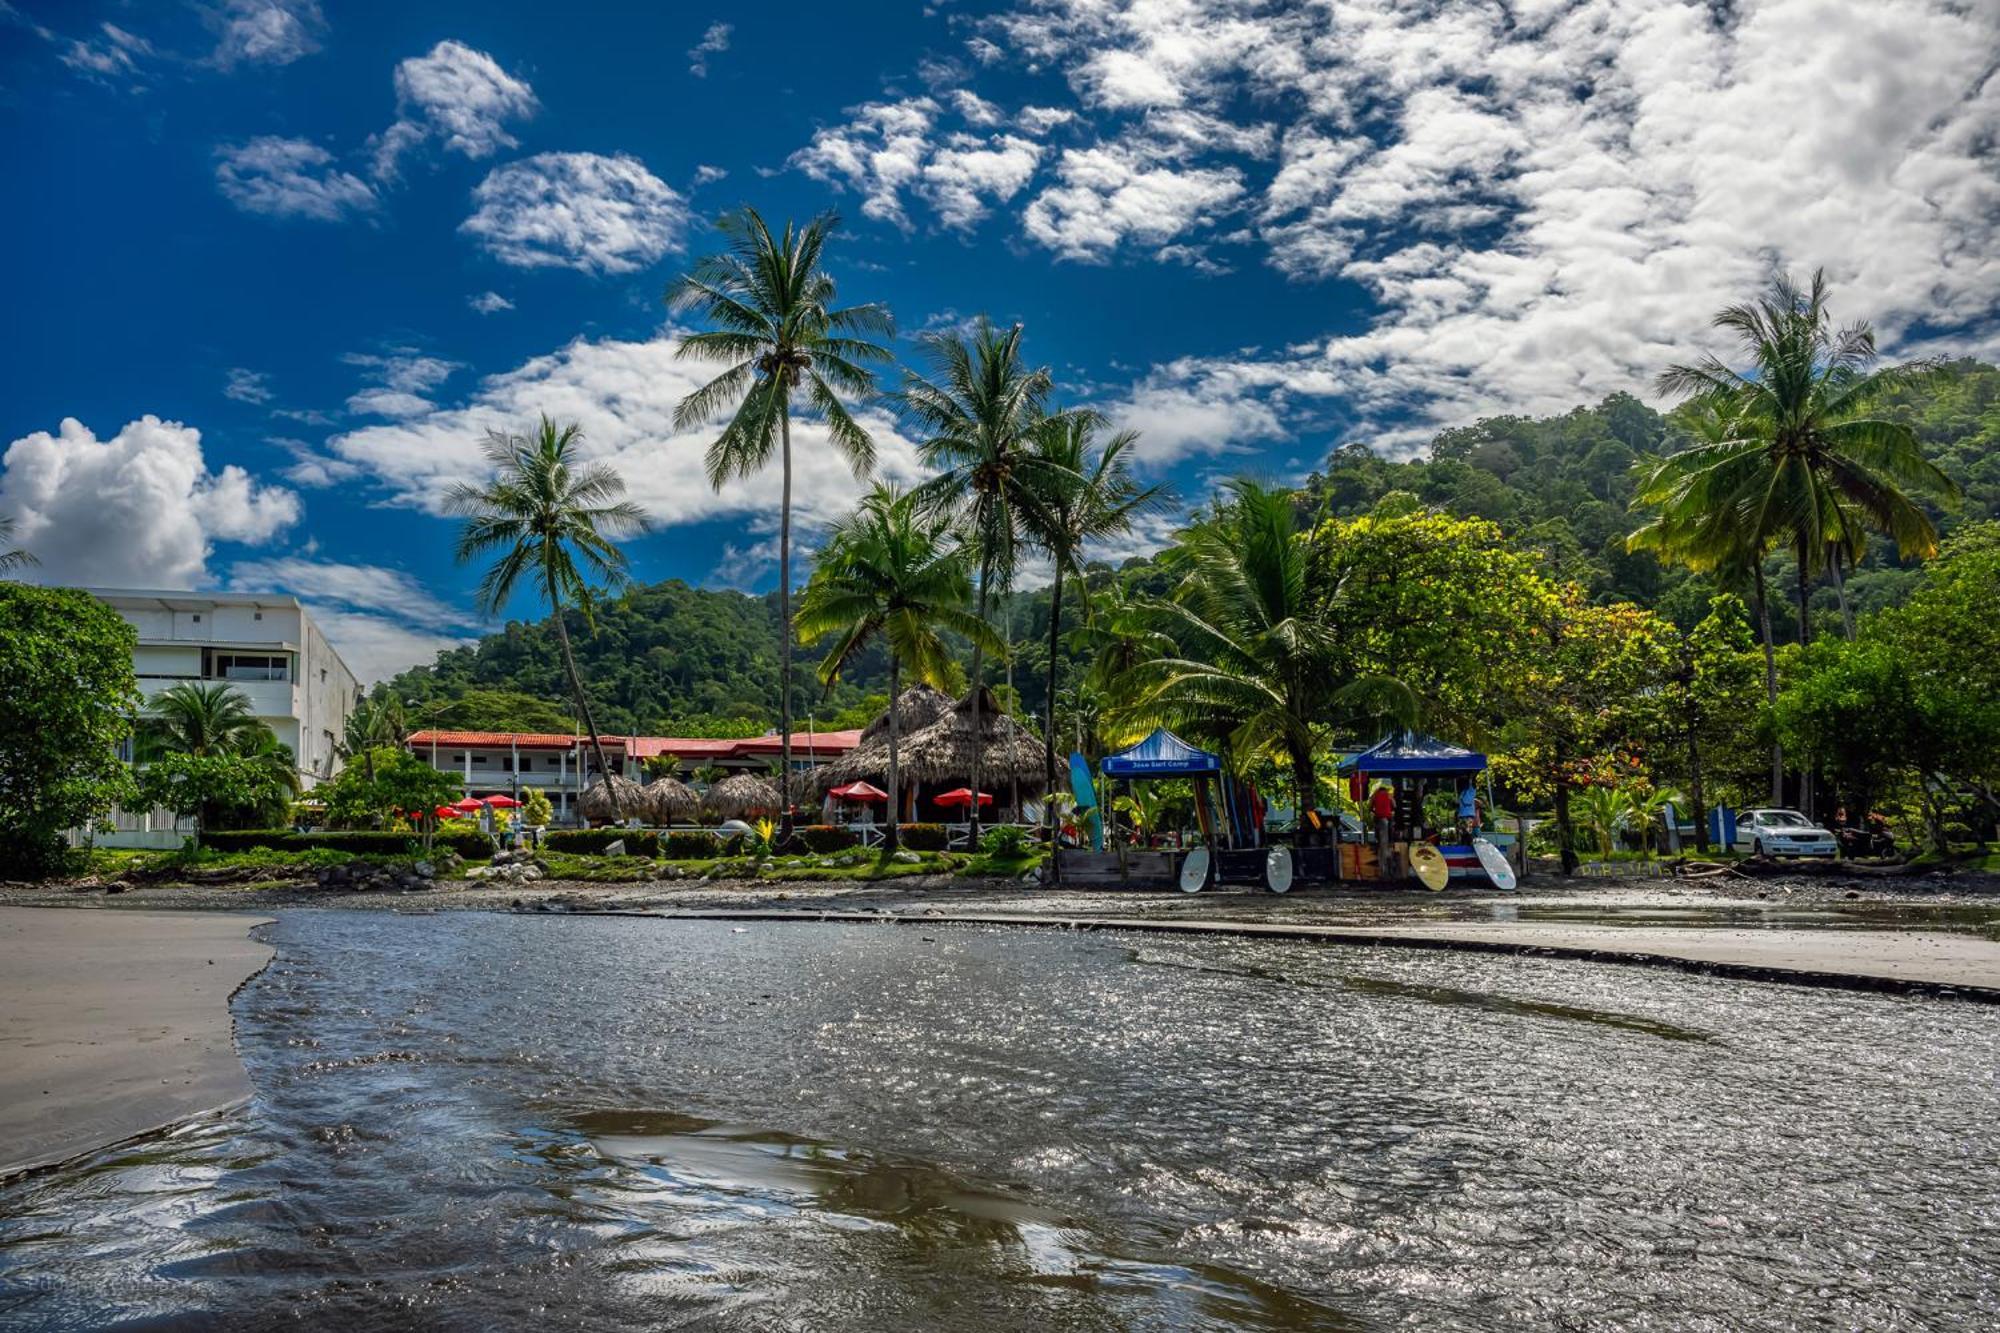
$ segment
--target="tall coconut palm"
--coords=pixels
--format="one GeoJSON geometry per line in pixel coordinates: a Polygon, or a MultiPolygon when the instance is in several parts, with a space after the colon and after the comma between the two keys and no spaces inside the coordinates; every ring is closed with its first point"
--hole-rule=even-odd
{"type": "MultiPolygon", "coordinates": [[[[1083,580],[1083,556],[1087,544],[1129,531],[1135,516],[1164,502],[1164,487],[1143,487],[1131,476],[1128,454],[1138,437],[1134,430],[1115,433],[1099,447],[1095,439],[1102,420],[1094,413],[1074,412],[1047,419],[1033,431],[1033,455],[1044,465],[1042,480],[1049,490],[1026,516],[1029,539],[1051,559],[1052,579],[1044,727],[1046,791],[1056,791],[1055,726],[1062,612],[1066,578],[1074,577],[1088,607],[1088,585],[1083,580]]],[[[1053,831],[1055,811],[1051,802],[1046,813],[1053,831]]]]}
{"type": "MultiPolygon", "coordinates": [[[[489,553],[498,556],[483,574],[475,599],[484,613],[497,616],[525,580],[548,604],[566,670],[600,772],[608,778],[614,773],[606,759],[575,659],[565,621],[565,605],[575,605],[589,625],[593,619],[595,593],[586,573],[612,589],[626,581],[628,561],[614,539],[646,530],[647,518],[637,505],[620,499],[626,489],[622,478],[609,466],[580,458],[581,430],[573,423],[559,427],[544,414],[533,437],[490,430],[482,451],[497,475],[485,485],[457,484],[446,496],[446,509],[465,518],[455,551],[461,563],[489,553]]],[[[620,822],[625,816],[613,784],[613,811],[620,822]]]]}
{"type": "Polygon", "coordinates": [[[879,484],[861,503],[853,515],[834,529],[821,551],[798,610],[798,633],[806,643],[838,635],[818,670],[821,683],[830,685],[864,647],[879,638],[889,653],[888,769],[889,849],[895,850],[900,812],[898,703],[905,669],[919,681],[953,692],[962,682],[942,633],[957,633],[978,646],[995,647],[999,641],[991,626],[968,610],[972,597],[969,552],[947,542],[939,515],[910,495],[879,484]]]}
{"type": "Polygon", "coordinates": [[[1817,270],[1805,291],[1785,275],[1776,276],[1764,297],[1719,311],[1712,324],[1734,335],[1749,368],[1740,372],[1713,355],[1663,371],[1657,386],[1665,396],[1711,400],[1730,423],[1730,437],[1685,449],[1661,464],[1662,507],[1705,529],[1734,527],[1747,547],[1769,542],[1788,546],[1796,559],[1801,643],[1811,639],[1809,600],[1813,574],[1828,567],[1844,602],[1844,568],[1864,549],[1869,528],[1891,537],[1904,557],[1927,557],[1936,551],[1937,533],[1932,520],[1910,492],[1955,500],[1957,485],[1927,459],[1910,427],[1867,415],[1886,391],[1931,380],[1940,370],[1935,361],[1880,367],[1874,334],[1865,322],[1835,329],[1828,311],[1825,275],[1817,270]]]}
{"type": "Polygon", "coordinates": [[[391,695],[378,699],[361,699],[346,719],[337,750],[343,762],[360,755],[370,784],[375,780],[373,756],[376,749],[401,744],[406,733],[406,719],[401,702],[391,695]]]}
{"type": "MultiPolygon", "coordinates": [[[[892,399],[919,436],[919,456],[938,473],[915,492],[921,504],[955,516],[978,551],[977,616],[986,621],[995,600],[1010,589],[1025,531],[1044,524],[1041,509],[1046,497],[1059,492],[1064,470],[1036,453],[1035,438],[1074,414],[1045,411],[1054,382],[1047,368],[1029,367],[1021,357],[1021,326],[1000,330],[982,315],[968,339],[943,331],[919,338],[931,377],[910,370],[892,399]]],[[[975,641],[971,666],[973,735],[979,735],[985,647],[975,641]]],[[[980,790],[982,755],[975,746],[970,777],[973,790],[980,790]]],[[[981,816],[976,802],[968,810],[975,842],[981,816]]]]}
{"type": "Polygon", "coordinates": [[[786,826],[791,822],[792,590],[790,573],[793,466],[791,427],[795,395],[803,393],[807,409],[823,421],[831,444],[860,479],[873,470],[874,442],[842,400],[875,391],[874,366],[892,360],[890,351],[869,338],[893,335],[893,321],[885,308],[872,304],[837,306],[834,281],[821,266],[827,239],[839,221],[829,212],[800,227],[788,222],[781,236],[774,236],[757,211],[747,208],[717,223],[730,248],[699,260],[666,294],[671,309],[697,312],[718,327],[682,337],[676,356],[726,365],[720,374],[676,405],[675,429],[692,429],[734,406],[729,422],[705,452],[708,481],[718,491],[732,478],[749,478],[767,467],[775,449],[781,464],[779,551],[781,799],[786,826]]]}
{"type": "Polygon", "coordinates": [[[40,563],[27,549],[12,547],[16,526],[16,519],[10,516],[0,516],[0,575],[40,563]]]}
{"type": "Polygon", "coordinates": [[[1310,538],[1299,531],[1292,495],[1239,479],[1230,486],[1230,501],[1218,514],[1186,531],[1171,557],[1184,573],[1170,601],[1150,604],[1144,613],[1156,632],[1177,645],[1173,652],[1134,663],[1126,674],[1118,717],[1141,725],[1165,721],[1223,741],[1237,755],[1272,753],[1289,764],[1302,812],[1317,790],[1314,751],[1333,725],[1387,715],[1405,723],[1415,719],[1415,699],[1400,682],[1381,676],[1338,681],[1339,654],[1327,612],[1342,597],[1342,589],[1315,586],[1310,538]]]}

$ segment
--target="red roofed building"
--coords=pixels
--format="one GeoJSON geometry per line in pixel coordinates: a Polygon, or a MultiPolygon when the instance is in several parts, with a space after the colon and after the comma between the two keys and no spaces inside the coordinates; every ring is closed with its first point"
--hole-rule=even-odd
{"type": "MultiPolygon", "coordinates": [[[[426,729],[413,733],[406,742],[411,752],[431,762],[434,767],[459,779],[467,795],[482,797],[504,793],[518,800],[526,790],[541,789],[554,805],[558,823],[569,823],[577,795],[599,775],[588,739],[566,735],[426,729]]],[[[669,755],[678,761],[678,775],[688,781],[698,769],[715,768],[727,773],[768,771],[781,754],[780,738],[774,733],[752,738],[696,738],[606,735],[599,738],[607,760],[621,775],[643,783],[645,762],[669,755]]],[[[804,773],[855,748],[860,739],[858,729],[827,732],[794,732],[792,743],[794,771],[804,773]]]]}

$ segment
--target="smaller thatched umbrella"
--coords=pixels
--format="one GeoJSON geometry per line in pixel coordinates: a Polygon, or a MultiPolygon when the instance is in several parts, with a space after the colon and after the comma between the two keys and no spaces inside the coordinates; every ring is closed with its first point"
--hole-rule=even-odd
{"type": "Polygon", "coordinates": [[[644,790],[648,813],[653,823],[664,825],[694,821],[700,809],[700,796],[690,787],[672,776],[663,776],[648,784],[644,790]]]}
{"type": "Polygon", "coordinates": [[[745,772],[726,779],[710,788],[702,800],[702,808],[708,815],[720,819],[740,818],[749,815],[777,815],[781,808],[781,798],[775,784],[745,772]]]}
{"type": "Polygon", "coordinates": [[[612,793],[615,787],[618,803],[625,819],[646,818],[650,812],[645,788],[636,782],[621,776],[613,776],[609,779],[610,787],[603,777],[591,784],[581,795],[578,805],[579,812],[588,821],[615,821],[620,814],[613,808],[612,793]]]}

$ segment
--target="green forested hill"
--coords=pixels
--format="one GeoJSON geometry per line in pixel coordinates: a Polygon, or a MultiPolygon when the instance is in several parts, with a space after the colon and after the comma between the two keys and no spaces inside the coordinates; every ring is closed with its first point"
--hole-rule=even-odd
{"type": "MultiPolygon", "coordinates": [[[[1494,417],[1439,435],[1424,458],[1389,462],[1358,443],[1341,448],[1301,486],[1298,503],[1310,515],[1353,516],[1383,505],[1417,505],[1491,519],[1603,601],[1631,600],[1689,626],[1706,613],[1712,582],[1624,551],[1623,538],[1638,522],[1628,511],[1635,461],[1684,442],[1673,421],[1625,393],[1549,418],[1494,417]]],[[[606,731],[670,734],[747,734],[763,730],[778,716],[777,599],[697,589],[676,580],[636,588],[600,607],[594,633],[571,615],[580,666],[606,731]]],[[[460,701],[436,715],[457,725],[539,729],[570,712],[555,638],[545,625],[513,622],[472,648],[452,650],[388,683],[385,689],[404,699],[460,701]]],[[[1966,491],[1959,511],[1940,515],[1942,527],[1975,517],[2000,517],[2000,368],[1965,360],[1945,382],[1891,400],[1884,413],[1913,424],[1931,455],[1966,491]]],[[[1047,656],[1048,596],[1040,590],[1013,597],[1001,616],[1017,644],[1014,677],[1023,705],[1040,713],[1047,656]]],[[[865,657],[827,700],[810,677],[817,653],[801,652],[795,711],[824,725],[886,689],[886,663],[877,651],[865,657]]],[[[1879,546],[1847,585],[1858,611],[1899,602],[1915,575],[1879,546]]],[[[1093,578],[1156,584],[1146,559],[1093,569],[1093,578]]],[[[1792,635],[1793,610],[1774,598],[1774,626],[1780,638],[1792,635]]],[[[1790,586],[1790,558],[1779,555],[1768,566],[1775,587],[1790,586]]],[[[1082,622],[1073,597],[1065,603],[1065,629],[1082,622]]],[[[1822,587],[1820,614],[1834,614],[1833,592],[1822,587]]]]}

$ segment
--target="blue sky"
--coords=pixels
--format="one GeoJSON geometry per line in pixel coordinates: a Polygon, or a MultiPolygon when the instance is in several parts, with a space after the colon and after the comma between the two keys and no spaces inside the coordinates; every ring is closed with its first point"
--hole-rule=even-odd
{"type": "MultiPolygon", "coordinates": [[[[1777,266],[1828,266],[1847,317],[1872,317],[1895,351],[1995,349],[1999,19],[1921,1],[1763,0],[1719,16],[1706,4],[1024,0],[1017,4],[691,6],[368,4],[273,0],[141,4],[0,0],[0,134],[16,199],[0,216],[14,316],[0,330],[0,503],[52,581],[289,589],[313,601],[363,674],[387,672],[479,631],[437,502],[449,482],[476,475],[480,432],[549,413],[578,420],[660,524],[631,548],[637,576],[758,589],[771,586],[776,478],[711,494],[697,469],[702,438],[674,435],[666,417],[690,384],[659,294],[713,240],[707,220],[744,201],[777,218],[838,207],[847,221],[831,264],[848,298],[886,302],[905,330],[951,325],[980,312],[1026,324],[1031,355],[1053,367],[1064,394],[1143,430],[1143,466],[1193,498],[1230,471],[1296,478],[1348,438],[1407,453],[1439,426],[1498,411],[1550,412],[1646,381],[1706,337],[1705,316],[1777,266]]],[[[855,493],[807,434],[799,505],[808,534],[855,493]]],[[[885,473],[915,475],[911,443],[879,417],[885,473]]]]}

